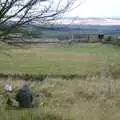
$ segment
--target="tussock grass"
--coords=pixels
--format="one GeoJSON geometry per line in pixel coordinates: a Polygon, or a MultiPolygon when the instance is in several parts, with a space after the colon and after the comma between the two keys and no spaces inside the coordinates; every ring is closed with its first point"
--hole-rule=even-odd
{"type": "MultiPolygon", "coordinates": [[[[7,108],[3,100],[3,103],[0,103],[0,110],[1,120],[15,120],[17,117],[17,120],[23,120],[21,119],[28,120],[40,120],[77,120],[81,119],[86,120],[99,120],[103,119],[118,120],[120,119],[119,113],[120,107],[119,103],[120,99],[120,79],[113,79],[110,75],[109,77],[101,76],[91,76],[93,77],[88,76],[87,78],[70,80],[60,79],[50,78],[46,78],[46,80],[41,82],[33,81],[27,81],[34,94],[38,94],[41,96],[34,101],[34,106],[36,106],[32,109],[18,109],[17,104],[13,105],[16,106],[17,107],[7,108]]],[[[4,84],[10,82],[12,83],[14,88],[14,92],[12,94],[14,100],[15,91],[21,86],[21,85],[23,81],[21,80],[13,80],[10,79],[6,80],[1,80],[0,83],[0,90],[2,93],[4,84]]],[[[3,99],[2,97],[1,100],[3,99]]]]}

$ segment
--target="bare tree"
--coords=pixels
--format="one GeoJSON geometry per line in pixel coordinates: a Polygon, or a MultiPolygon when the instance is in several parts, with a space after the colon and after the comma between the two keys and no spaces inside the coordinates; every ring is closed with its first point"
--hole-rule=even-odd
{"type": "Polygon", "coordinates": [[[70,10],[71,10],[80,5],[83,0],[0,0],[0,38],[3,37],[3,38],[11,32],[14,28],[19,27],[27,23],[38,21],[40,23],[51,20],[56,19],[56,17],[70,10]],[[5,28],[2,26],[7,25],[7,27],[5,28]]]}

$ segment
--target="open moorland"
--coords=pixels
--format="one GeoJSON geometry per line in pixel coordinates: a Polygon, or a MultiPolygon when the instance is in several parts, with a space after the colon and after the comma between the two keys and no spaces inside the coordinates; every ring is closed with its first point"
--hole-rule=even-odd
{"type": "Polygon", "coordinates": [[[0,120],[119,120],[120,118],[120,56],[120,48],[116,46],[101,44],[100,43],[94,44],[81,43],[83,44],[76,43],[70,44],[49,44],[31,45],[27,45],[20,47],[14,46],[0,45],[0,73],[7,75],[7,74],[12,75],[16,74],[21,75],[27,74],[31,76],[35,76],[46,75],[43,81],[38,81],[30,78],[27,82],[32,90],[34,94],[39,94],[39,97],[34,100],[34,108],[30,109],[20,109],[17,107],[18,105],[14,98],[16,92],[19,88],[24,80],[16,77],[1,77],[0,84],[0,120]],[[14,88],[11,94],[13,101],[13,106],[6,106],[5,101],[5,95],[3,89],[5,84],[11,82],[14,88]],[[69,76],[74,75],[74,78],[70,79],[72,78],[60,77],[63,76],[69,76]],[[84,75],[86,77],[80,77],[84,75]]]}

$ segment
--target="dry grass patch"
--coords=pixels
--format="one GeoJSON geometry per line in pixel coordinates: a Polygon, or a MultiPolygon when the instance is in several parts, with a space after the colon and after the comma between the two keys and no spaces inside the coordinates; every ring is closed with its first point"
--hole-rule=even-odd
{"type": "MultiPolygon", "coordinates": [[[[33,109],[33,114],[36,110],[37,114],[34,114],[40,118],[41,114],[42,113],[47,115],[49,113],[54,115],[54,116],[58,115],[62,116],[62,119],[65,120],[68,118],[72,120],[80,120],[78,119],[87,120],[107,120],[105,119],[114,120],[119,120],[120,118],[120,89],[119,87],[120,83],[120,79],[113,79],[113,78],[109,76],[110,77],[100,76],[102,77],[94,76],[91,77],[87,77],[86,79],[77,79],[69,80],[46,78],[46,80],[42,82],[32,81],[34,82],[28,81],[28,83],[34,94],[36,93],[40,95],[40,96],[36,101],[34,104],[37,107],[33,109]]],[[[22,82],[21,80],[13,80],[11,81],[10,79],[6,81],[1,79],[0,83],[0,91],[1,89],[1,92],[3,87],[6,82],[10,82],[13,84],[15,92],[18,88],[19,88],[22,82]]],[[[3,104],[0,104],[1,108],[5,108],[3,104]]],[[[16,113],[20,116],[21,112],[16,113]]],[[[16,111],[12,111],[15,115],[16,111]]],[[[26,117],[23,119],[28,120],[26,117]]],[[[42,117],[41,120],[45,120],[42,117]]],[[[59,120],[59,118],[56,118],[56,120],[59,120]]],[[[50,119],[45,119],[48,120],[52,120],[50,119]]],[[[7,120],[6,118],[5,116],[5,120],[7,120]]],[[[10,113],[10,111],[7,112],[10,113]]]]}

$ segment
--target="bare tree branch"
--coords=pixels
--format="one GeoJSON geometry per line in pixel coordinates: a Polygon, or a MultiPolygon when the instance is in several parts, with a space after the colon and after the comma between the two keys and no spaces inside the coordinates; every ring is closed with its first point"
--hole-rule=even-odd
{"type": "Polygon", "coordinates": [[[34,21],[40,21],[38,22],[48,21],[54,19],[59,15],[63,14],[68,11],[73,9],[79,6],[83,0],[0,0],[0,28],[1,30],[1,26],[4,25],[9,24],[9,22],[14,21],[16,21],[12,23],[14,24],[9,25],[6,30],[2,31],[0,31],[0,36],[4,36],[10,33],[11,30],[24,24],[34,21]],[[73,6],[76,5],[78,6],[73,6]]]}

